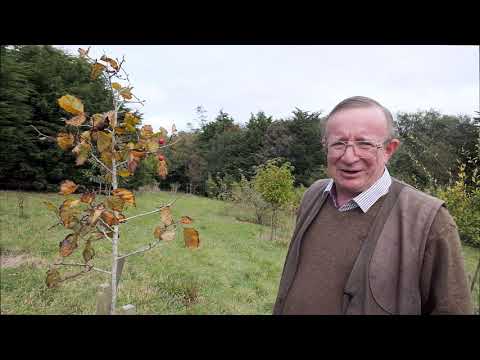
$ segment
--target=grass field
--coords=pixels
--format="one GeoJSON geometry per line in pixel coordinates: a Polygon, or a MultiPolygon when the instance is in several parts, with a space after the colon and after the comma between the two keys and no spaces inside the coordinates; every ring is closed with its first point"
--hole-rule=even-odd
{"type": "MultiPolygon", "coordinates": [[[[194,219],[193,225],[200,233],[201,247],[195,250],[185,249],[181,235],[174,241],[163,244],[149,252],[128,257],[119,288],[118,305],[135,304],[138,314],[271,314],[272,309],[292,227],[292,219],[287,219],[279,233],[281,238],[273,242],[268,240],[269,228],[240,220],[249,216],[228,203],[180,193],[173,209],[174,216],[188,215],[194,219]]],[[[107,275],[93,271],[52,290],[45,288],[45,277],[48,264],[55,258],[58,251],[58,243],[70,232],[60,227],[46,230],[55,223],[54,215],[48,211],[41,201],[48,200],[60,205],[63,197],[56,194],[42,194],[9,192],[1,191],[0,196],[0,247],[2,260],[1,277],[1,314],[94,314],[96,286],[107,281],[107,275]],[[19,197],[24,197],[24,217],[20,216],[18,205],[19,197]]],[[[127,253],[153,240],[153,229],[159,222],[159,214],[131,219],[128,224],[122,225],[120,244],[120,253],[127,253]]],[[[125,212],[126,217],[148,211],[172,199],[173,195],[166,192],[137,193],[137,208],[131,208],[125,212]]],[[[95,266],[108,270],[110,245],[105,241],[95,244],[96,253],[95,266]]],[[[472,275],[480,254],[480,250],[464,246],[465,261],[468,272],[472,275]]],[[[76,251],[68,260],[81,262],[81,251],[76,251]]],[[[474,300],[478,309],[478,286],[474,300]]]]}

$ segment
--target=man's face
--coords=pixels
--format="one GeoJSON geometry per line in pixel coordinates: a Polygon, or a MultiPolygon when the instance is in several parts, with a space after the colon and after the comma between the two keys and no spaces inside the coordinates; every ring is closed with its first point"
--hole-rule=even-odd
{"type": "MultiPolygon", "coordinates": [[[[352,146],[348,146],[342,156],[328,151],[327,159],[329,176],[334,179],[337,195],[343,198],[352,198],[370,187],[383,175],[385,165],[399,145],[399,140],[393,139],[380,149],[376,149],[367,155],[359,155],[352,146]]],[[[327,145],[337,141],[350,141],[367,140],[377,144],[382,144],[388,137],[388,132],[386,119],[382,110],[376,107],[366,107],[362,108],[354,108],[342,110],[331,117],[327,124],[327,145]]]]}

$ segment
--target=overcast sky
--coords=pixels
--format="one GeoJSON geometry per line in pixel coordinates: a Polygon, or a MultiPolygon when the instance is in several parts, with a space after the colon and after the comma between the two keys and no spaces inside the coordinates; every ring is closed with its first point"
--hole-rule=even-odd
{"type": "MultiPolygon", "coordinates": [[[[179,130],[186,130],[188,121],[196,125],[197,114],[195,110],[200,104],[205,109],[208,120],[212,121],[221,109],[230,114],[238,123],[247,123],[251,113],[262,111],[276,119],[288,117],[296,107],[306,111],[321,111],[325,115],[340,101],[350,96],[361,95],[374,98],[395,113],[435,109],[445,114],[474,116],[480,105],[479,82],[479,46],[395,46],[257,45],[132,45],[126,46],[94,45],[89,52],[92,57],[99,57],[104,53],[114,58],[120,58],[125,54],[125,68],[134,87],[132,92],[140,98],[146,100],[145,106],[138,109],[145,114],[143,124],[151,124],[156,131],[161,126],[170,129],[173,122],[179,130]]],[[[89,45],[61,45],[68,52],[76,55],[79,47],[87,49],[89,45]]]]}

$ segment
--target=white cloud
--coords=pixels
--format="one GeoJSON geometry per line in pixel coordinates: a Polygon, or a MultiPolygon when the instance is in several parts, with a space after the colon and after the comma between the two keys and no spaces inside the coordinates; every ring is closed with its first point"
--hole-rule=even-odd
{"type": "MultiPolygon", "coordinates": [[[[390,107],[393,112],[435,108],[445,113],[454,114],[462,113],[472,115],[479,107],[479,48],[474,46],[262,46],[209,45],[183,46],[114,46],[92,46],[91,55],[100,56],[103,52],[115,57],[125,56],[126,64],[135,93],[146,100],[146,105],[139,110],[144,113],[145,123],[152,121],[154,125],[174,121],[178,129],[187,129],[186,122],[194,122],[196,106],[201,105],[208,111],[208,119],[212,120],[221,108],[239,121],[248,121],[250,114],[262,110],[276,118],[289,116],[296,106],[307,111],[330,111],[336,103],[349,96],[356,95],[370,96],[390,107]]],[[[76,53],[77,46],[64,46],[76,53]]]]}

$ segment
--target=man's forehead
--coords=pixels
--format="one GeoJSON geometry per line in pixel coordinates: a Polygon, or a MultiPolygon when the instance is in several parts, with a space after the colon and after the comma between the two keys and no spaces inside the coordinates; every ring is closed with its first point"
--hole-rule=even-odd
{"type": "Polygon", "coordinates": [[[370,130],[375,132],[379,130],[387,130],[387,120],[382,110],[377,107],[370,106],[372,107],[359,107],[343,109],[333,114],[328,121],[326,125],[328,131],[342,129],[348,130],[349,129],[361,129],[365,131],[370,130]]]}

